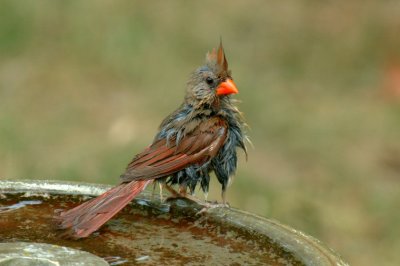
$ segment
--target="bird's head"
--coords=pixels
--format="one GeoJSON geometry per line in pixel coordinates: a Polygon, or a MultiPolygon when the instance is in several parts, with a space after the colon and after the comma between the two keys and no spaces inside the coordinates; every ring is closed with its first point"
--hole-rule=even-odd
{"type": "Polygon", "coordinates": [[[206,64],[193,72],[188,82],[186,96],[185,98],[186,102],[199,106],[204,105],[212,106],[220,102],[220,99],[225,98],[230,95],[238,93],[238,89],[232,79],[231,72],[228,68],[228,64],[225,55],[221,42],[217,50],[215,48],[206,55],[206,64]]]}

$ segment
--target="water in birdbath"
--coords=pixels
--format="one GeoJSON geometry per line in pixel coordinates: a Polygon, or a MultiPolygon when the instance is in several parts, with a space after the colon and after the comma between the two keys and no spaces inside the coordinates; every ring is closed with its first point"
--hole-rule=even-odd
{"type": "Polygon", "coordinates": [[[53,217],[55,210],[72,208],[88,198],[84,196],[52,195],[43,194],[23,193],[19,194],[0,194],[0,242],[30,242],[54,244],[60,246],[68,247],[89,252],[105,259],[111,265],[244,265],[258,265],[262,264],[277,265],[303,265],[299,261],[281,247],[271,241],[265,236],[254,235],[250,232],[233,227],[230,223],[216,222],[208,214],[195,215],[198,210],[185,200],[177,200],[167,203],[145,199],[137,199],[98,231],[86,239],[76,240],[62,238],[54,224],[53,217]]]}

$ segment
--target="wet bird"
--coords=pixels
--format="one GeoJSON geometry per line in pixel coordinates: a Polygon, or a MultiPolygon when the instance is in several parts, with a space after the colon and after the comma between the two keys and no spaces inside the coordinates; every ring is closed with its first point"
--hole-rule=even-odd
{"type": "Polygon", "coordinates": [[[219,47],[207,53],[205,65],[201,66],[192,73],[188,81],[184,101],[181,106],[164,119],[160,126],[152,144],[143,151],[135,156],[121,176],[121,183],[103,194],[84,203],[70,210],[62,212],[56,216],[60,228],[65,230],[66,235],[73,238],[83,238],[88,236],[99,228],[116,214],[151,183],[156,181],[176,196],[183,196],[199,202],[191,195],[199,184],[206,196],[209,188],[210,175],[213,171],[222,187],[222,204],[226,203],[225,193],[228,185],[236,170],[237,164],[237,148],[242,148],[246,153],[245,141],[246,137],[244,131],[245,123],[231,95],[238,93],[238,89],[233,81],[221,42],[219,47]],[[179,187],[178,192],[173,188],[174,184],[179,187]]]}

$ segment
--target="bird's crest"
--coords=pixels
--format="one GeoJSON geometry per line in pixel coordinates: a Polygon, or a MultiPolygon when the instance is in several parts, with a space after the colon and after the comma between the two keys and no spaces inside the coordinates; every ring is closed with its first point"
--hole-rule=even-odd
{"type": "Polygon", "coordinates": [[[208,65],[213,68],[217,68],[217,69],[219,73],[223,72],[228,73],[228,64],[224,51],[222,44],[221,40],[218,49],[213,48],[212,51],[207,53],[206,59],[207,65],[208,65]]]}

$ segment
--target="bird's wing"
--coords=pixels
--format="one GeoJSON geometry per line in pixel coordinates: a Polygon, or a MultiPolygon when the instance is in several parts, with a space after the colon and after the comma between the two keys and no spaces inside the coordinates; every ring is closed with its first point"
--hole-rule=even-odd
{"type": "Polygon", "coordinates": [[[127,167],[126,172],[121,175],[122,182],[128,182],[134,180],[146,180],[153,179],[170,175],[178,171],[183,169],[192,164],[205,162],[216,156],[219,150],[224,143],[227,136],[227,125],[222,119],[215,117],[201,122],[189,133],[184,136],[177,144],[175,139],[171,139],[168,144],[167,139],[161,139],[157,141],[141,153],[137,155],[127,167]]]}

